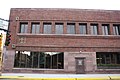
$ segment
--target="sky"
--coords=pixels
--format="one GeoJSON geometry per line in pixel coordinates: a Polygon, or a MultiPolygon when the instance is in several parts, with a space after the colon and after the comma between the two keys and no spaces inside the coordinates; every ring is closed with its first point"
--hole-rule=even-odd
{"type": "Polygon", "coordinates": [[[9,19],[10,8],[71,8],[75,9],[73,8],[78,9],[97,9],[112,10],[120,10],[120,0],[1,0],[0,3],[0,18],[7,19],[9,19]]]}

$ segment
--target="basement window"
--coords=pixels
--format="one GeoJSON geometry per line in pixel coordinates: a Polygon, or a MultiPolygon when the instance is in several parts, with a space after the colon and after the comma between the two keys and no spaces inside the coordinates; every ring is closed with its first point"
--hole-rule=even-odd
{"type": "Polygon", "coordinates": [[[62,52],[35,52],[21,51],[16,51],[14,65],[15,68],[35,68],[50,69],[63,69],[64,67],[64,53],[62,52]]]}

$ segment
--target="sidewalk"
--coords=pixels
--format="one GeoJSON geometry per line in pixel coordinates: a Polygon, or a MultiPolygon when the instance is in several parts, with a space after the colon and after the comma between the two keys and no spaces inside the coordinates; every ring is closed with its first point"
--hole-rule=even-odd
{"type": "Polygon", "coordinates": [[[30,77],[43,78],[75,78],[88,77],[101,77],[114,76],[120,76],[120,74],[38,74],[24,73],[3,73],[2,76],[17,76],[30,77]]]}
{"type": "Polygon", "coordinates": [[[5,80],[6,79],[11,79],[9,78],[14,79],[29,80],[54,80],[52,79],[57,80],[111,80],[115,79],[116,80],[120,80],[120,74],[33,74],[27,73],[29,74],[25,73],[3,73],[1,77],[0,76],[0,80],[1,80],[1,78],[5,80]]]}

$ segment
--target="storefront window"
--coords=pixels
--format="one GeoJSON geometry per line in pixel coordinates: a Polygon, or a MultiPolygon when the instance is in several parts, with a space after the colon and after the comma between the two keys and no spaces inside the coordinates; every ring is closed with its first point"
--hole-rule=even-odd
{"type": "Polygon", "coordinates": [[[100,68],[112,69],[116,69],[119,68],[120,70],[120,53],[118,52],[97,52],[96,55],[97,67],[100,68]]]}
{"type": "Polygon", "coordinates": [[[64,53],[62,52],[34,52],[20,51],[16,51],[15,58],[14,67],[19,68],[40,68],[55,69],[63,69],[64,67],[64,53]]]}

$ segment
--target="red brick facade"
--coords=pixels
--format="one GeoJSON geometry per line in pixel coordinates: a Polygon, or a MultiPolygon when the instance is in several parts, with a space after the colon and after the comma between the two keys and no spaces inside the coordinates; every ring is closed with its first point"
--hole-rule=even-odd
{"type": "MultiPolygon", "coordinates": [[[[98,69],[97,70],[96,61],[96,52],[120,52],[120,35],[113,35],[113,24],[120,24],[120,11],[116,11],[98,10],[93,10],[65,9],[33,9],[35,8],[27,9],[19,9],[15,8],[17,9],[11,9],[10,16],[10,24],[9,29],[11,32],[12,37],[11,38],[11,42],[9,46],[8,45],[6,55],[11,55],[13,59],[7,59],[4,64],[4,72],[24,72],[51,73],[76,73],[75,58],[77,57],[81,58],[85,57],[85,64],[84,62],[85,68],[85,73],[99,73],[102,71],[98,69]],[[29,51],[58,52],[65,52],[64,55],[64,69],[60,70],[40,70],[34,69],[36,70],[30,69],[15,69],[14,66],[14,57],[16,49],[18,51],[29,51]],[[32,22],[36,22],[40,23],[40,33],[38,34],[32,34],[31,31],[31,26],[32,22]],[[50,34],[43,34],[43,23],[51,23],[52,27],[52,33],[50,34]],[[63,29],[63,34],[59,35],[55,34],[55,23],[63,23],[64,28],[63,29]],[[82,23],[86,23],[87,25],[87,34],[83,35],[79,35],[79,24],[82,23]],[[75,23],[75,34],[67,34],[67,23],[75,23]],[[28,24],[28,29],[27,33],[19,33],[20,27],[20,23],[22,22],[27,22],[28,24]],[[98,24],[98,35],[91,35],[90,23],[91,24],[98,24]],[[109,24],[109,28],[110,34],[108,35],[102,35],[102,27],[101,29],[102,24],[109,24]],[[21,43],[21,39],[23,40],[21,43]],[[10,64],[9,68],[8,64],[10,64]],[[10,60],[10,62],[7,61],[10,60]],[[73,64],[70,63],[72,62],[73,64]]],[[[115,73],[119,72],[120,68],[119,70],[117,69],[117,70],[105,71],[102,73],[112,72],[110,73],[115,73]]]]}

